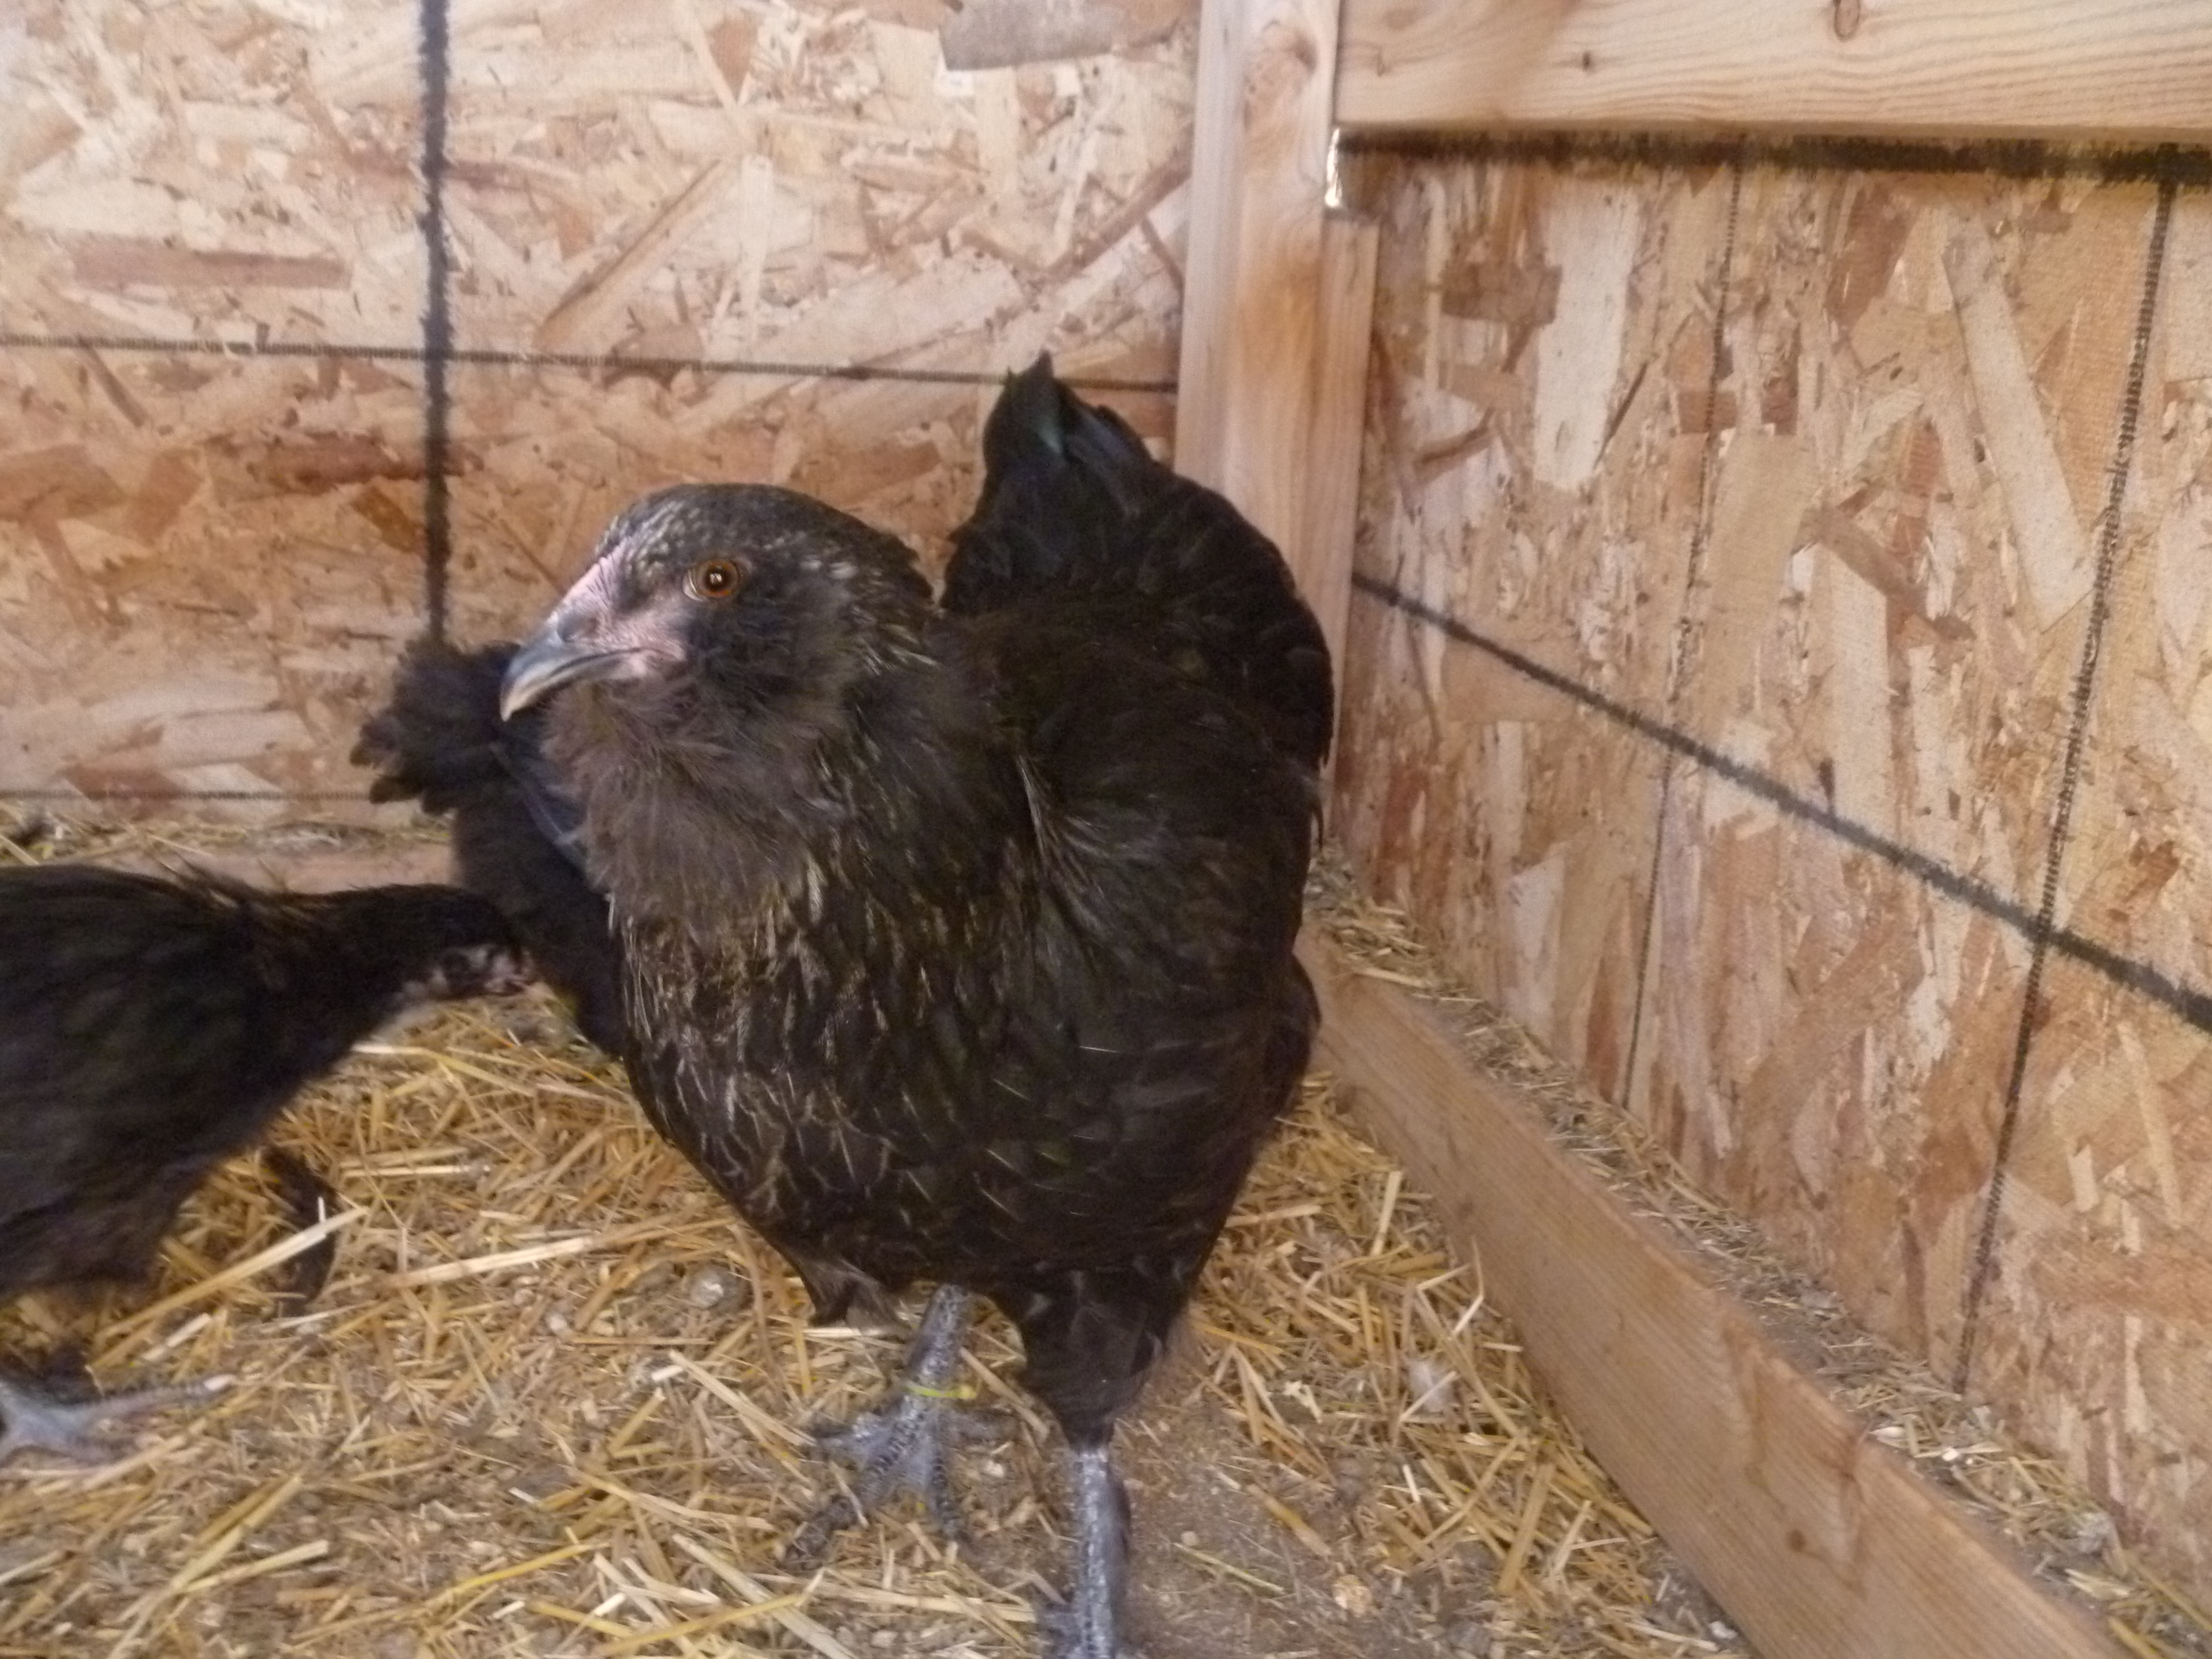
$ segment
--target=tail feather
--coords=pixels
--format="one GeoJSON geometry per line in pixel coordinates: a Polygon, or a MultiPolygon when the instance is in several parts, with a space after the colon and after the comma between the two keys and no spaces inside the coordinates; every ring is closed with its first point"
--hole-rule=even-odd
{"type": "Polygon", "coordinates": [[[449,813],[468,799],[471,791],[495,784],[507,774],[499,752],[505,738],[498,717],[498,688],[514,646],[499,644],[465,653],[442,641],[426,639],[410,646],[396,672],[391,703],[365,724],[352,760],[380,769],[369,796],[379,803],[415,798],[431,813],[449,813]]]}
{"type": "Polygon", "coordinates": [[[1276,548],[1223,497],[1154,460],[1133,430],[1114,411],[1085,403],[1055,377],[1047,356],[1009,380],[984,428],[985,478],[975,513],[954,535],[942,602],[945,611],[970,616],[1028,605],[1081,605],[1087,629],[1119,632],[1131,646],[1169,661],[1237,696],[1266,724],[1281,749],[1313,766],[1327,755],[1333,724],[1333,692],[1327,646],[1276,548]]]}
{"type": "Polygon", "coordinates": [[[1124,514],[1133,512],[1159,466],[1133,428],[1113,410],[1084,402],[1054,375],[1048,353],[1018,374],[1009,375],[1001,397],[986,423],[983,442],[987,480],[1008,483],[1028,476],[1032,482],[1066,483],[1064,475],[1072,471],[1082,482],[1106,494],[1124,514]]]}
{"type": "Polygon", "coordinates": [[[580,809],[560,785],[541,750],[538,710],[503,723],[498,708],[501,680],[516,647],[507,642],[464,653],[443,642],[425,640],[411,647],[397,670],[391,703],[365,724],[353,760],[379,769],[369,794],[377,802],[415,799],[431,814],[451,815],[456,879],[504,913],[548,981],[569,1000],[584,1035],[603,1048],[619,1054],[624,1036],[618,947],[605,899],[586,880],[580,845],[580,809]]]}
{"type": "Polygon", "coordinates": [[[1028,594],[1112,579],[1120,528],[1138,515],[1164,471],[1118,415],[1083,403],[1054,377],[1048,356],[1009,379],[983,432],[985,479],[975,511],[955,535],[944,601],[946,609],[970,614],[1001,607],[1028,594]]]}

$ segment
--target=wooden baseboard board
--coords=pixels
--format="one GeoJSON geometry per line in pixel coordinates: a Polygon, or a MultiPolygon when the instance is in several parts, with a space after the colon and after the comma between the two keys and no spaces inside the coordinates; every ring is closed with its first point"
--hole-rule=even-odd
{"type": "Polygon", "coordinates": [[[1602,1463],[1767,1659],[2053,1659],[2122,1654],[2089,1614],[2036,1582],[2014,1551],[1882,1443],[1778,1348],[1734,1297],[1711,1282],[1680,1245],[1638,1217],[1579,1159],[1554,1142],[1537,1108],[1509,1085],[1472,1068],[1435,1011],[1401,988],[1363,974],[1332,944],[1310,929],[1299,949],[1323,1000],[1322,1055],[1363,1122],[1433,1196],[1454,1244],[1479,1261],[1487,1293],[1519,1327],[1527,1355],[1602,1463]]]}

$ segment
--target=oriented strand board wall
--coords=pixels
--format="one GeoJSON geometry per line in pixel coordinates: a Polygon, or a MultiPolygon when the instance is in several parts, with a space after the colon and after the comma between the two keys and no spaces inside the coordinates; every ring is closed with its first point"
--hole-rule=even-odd
{"type": "Polygon", "coordinates": [[[427,8],[398,0],[193,0],[155,9],[114,0],[35,0],[0,11],[0,793],[239,794],[331,811],[362,788],[343,756],[399,645],[427,621],[429,550],[450,547],[436,582],[458,638],[509,633],[543,612],[611,512],[641,490],[685,477],[770,479],[809,489],[936,550],[972,498],[979,421],[1000,373],[1046,347],[1156,438],[1170,434],[1196,0],[875,0],[452,1],[443,53],[425,50],[427,8]],[[448,266],[441,282],[425,231],[426,88],[444,89],[442,143],[430,148],[448,266]],[[441,507],[425,482],[441,448],[448,489],[441,507]],[[433,370],[440,311],[453,355],[433,370]]]}
{"type": "Polygon", "coordinates": [[[2212,1596],[2212,200],[2201,187],[2068,166],[2056,177],[1995,177],[1968,166],[1884,170],[1870,154],[1621,147],[1597,142],[1362,160],[1358,190],[1383,220],[1376,335],[1339,783],[1340,828],[1379,889],[1425,919],[1462,972],[1663,1138],[1706,1188],[1759,1224],[1884,1335],[1956,1372],[2090,1482],[2179,1581],[2212,1596]]]}

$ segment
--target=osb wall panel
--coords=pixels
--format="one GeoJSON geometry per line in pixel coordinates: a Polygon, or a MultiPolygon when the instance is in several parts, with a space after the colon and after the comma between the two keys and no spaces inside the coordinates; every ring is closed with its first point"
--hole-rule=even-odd
{"type": "Polygon", "coordinates": [[[109,793],[359,794],[361,781],[343,761],[362,709],[387,679],[394,653],[421,623],[422,559],[413,533],[422,476],[419,378],[356,359],[245,362],[130,354],[0,352],[0,784],[109,793]]]}
{"type": "Polygon", "coordinates": [[[2175,200],[2154,326],[2148,339],[2138,445],[2130,474],[2112,588],[2112,624],[2098,679],[2075,849],[2067,861],[2061,920],[2089,938],[2115,947],[2185,985],[2212,987],[2212,198],[2191,191],[2175,200]]]}
{"type": "Polygon", "coordinates": [[[1912,878],[1711,775],[1686,768],[1675,775],[1659,865],[1633,1111],[1661,1133],[1703,1186],[1758,1222],[1771,1241],[1837,1291],[1857,1317],[1908,1350],[1953,1364],[2020,1016],[2028,952],[2005,924],[1938,896],[1912,878]]]}
{"type": "Polygon", "coordinates": [[[684,477],[790,483],[883,523],[933,560],[973,498],[980,420],[997,375],[1044,349],[1163,441],[1171,430],[1196,0],[1101,0],[1048,9],[934,0],[684,0],[642,9],[538,0],[456,0],[443,60],[424,56],[415,3],[26,2],[0,21],[0,793],[349,797],[362,783],[343,757],[398,646],[427,623],[425,550],[450,535],[449,622],[462,639],[512,631],[538,614],[611,512],[641,490],[684,477]],[[447,118],[437,173],[449,270],[441,299],[456,355],[441,378],[425,366],[434,268],[426,241],[425,76],[442,76],[447,118]],[[440,523],[424,484],[434,463],[451,483],[440,523]],[[441,378],[447,443],[425,453],[441,378]]]}
{"type": "MultiPolygon", "coordinates": [[[[2033,909],[2043,872],[2094,569],[2094,526],[2111,459],[2155,197],[2153,186],[1752,171],[1743,180],[1730,277],[1716,479],[1678,727],[1859,828],[2033,909]]],[[[2028,942],[1881,860],[1810,829],[1781,836],[1792,857],[1743,854],[1779,827],[1738,792],[1691,774],[1681,780],[1699,810],[1667,842],[1645,1006],[1649,1041],[1630,1103],[1713,1188],[1749,1206],[1886,1335],[1953,1364],[2004,1091],[2028,942]],[[1839,1171],[1872,1181],[1839,1191],[1839,1171]]]]}
{"type": "Polygon", "coordinates": [[[2203,1029],[2074,962],[2055,962],[2043,987],[2045,1013],[2031,1052],[2018,1146],[2004,1193],[1996,1273],[1984,1314],[1978,1386],[2021,1407],[2040,1442],[2154,1540],[2202,1603],[2212,1568],[2212,1382],[2204,1362],[2212,1328],[2212,1118],[2204,1109],[2212,1082],[2212,1051],[2203,1029]]]}
{"type": "Polygon", "coordinates": [[[2022,1091],[2019,1148],[2005,1188],[1984,1328],[1988,1386],[2028,1401],[2039,1431],[2070,1466],[2184,1542],[2201,1587],[2212,1574],[2212,1124],[2205,1110],[2212,1061],[2203,994],[2212,981],[2212,726],[2204,689],[2212,567],[2212,197],[2185,191],[2176,198],[2146,359],[2138,434],[2111,571],[2111,625],[2098,665],[2057,921],[2143,969],[2140,991],[2065,959],[2052,963],[2022,1091]]]}
{"type": "MultiPolygon", "coordinates": [[[[884,380],[862,381],[670,379],[540,366],[464,368],[456,374],[456,440],[464,468],[453,480],[453,634],[467,641],[509,635],[536,623],[578,573],[600,527],[640,491],[689,478],[776,483],[806,490],[906,538],[935,567],[945,532],[967,515],[979,480],[980,428],[997,391],[994,386],[884,380]],[[735,416],[718,411],[717,400],[740,386],[750,394],[735,416]]],[[[1092,395],[1124,415],[1147,439],[1171,436],[1171,396],[1107,391],[1092,395]]]]}
{"type": "Polygon", "coordinates": [[[2212,618],[2211,205],[2202,194],[2080,171],[2041,178],[1599,159],[1363,158],[1354,181],[1385,227],[1337,821],[1378,890],[1410,906],[1474,986],[1512,1010],[1875,1328],[1984,1392],[2110,1499],[2127,1526],[2200,1593],[2212,1585],[2212,1383],[2189,1358],[2212,1345],[2212,1152],[2187,1104],[2210,1066],[2212,838],[2203,668],[2212,618]],[[2067,819],[2050,923],[2061,935],[2038,969],[2037,927],[2059,817],[2067,819]],[[2160,280],[2136,386],[2137,326],[2151,277],[2160,280]],[[2116,530],[2105,513],[2117,467],[2127,485],[2116,530]]]}
{"type": "MultiPolygon", "coordinates": [[[[1652,542],[1696,514],[1705,448],[1696,408],[1709,391],[1711,327],[1698,317],[1720,249],[1728,194],[1717,173],[1670,181],[1655,193],[1625,178],[1463,167],[1407,174],[1384,204],[1359,570],[1604,695],[1641,707],[1664,703],[1686,564],[1652,542]]],[[[1611,1090],[1624,1078],[1656,815],[1659,756],[1626,731],[1401,612],[1356,600],[1338,762],[1342,832],[1389,892],[1432,924],[1472,981],[1611,1090]]]]}
{"type": "MultiPolygon", "coordinates": [[[[1136,228],[1186,177],[1193,63],[1180,46],[984,70],[947,69],[940,33],[950,4],[617,8],[577,1],[461,20],[455,29],[450,211],[459,269],[453,314],[459,343],[799,362],[898,362],[977,368],[976,333],[1004,325],[1115,248],[1158,276],[1163,263],[1136,228]]],[[[1074,368],[1157,376],[1172,368],[1171,295],[1143,296],[1141,327],[1117,334],[1107,318],[1048,302],[1054,341],[1074,368]]],[[[411,69],[401,59],[384,77],[411,96],[411,69]]]]}
{"type": "Polygon", "coordinates": [[[21,0],[0,17],[0,317],[9,333],[52,331],[174,339],[329,340],[400,346],[419,343],[427,259],[420,229],[420,98],[362,101],[349,86],[348,52],[364,31],[393,38],[393,62],[411,66],[415,6],[379,0],[331,9],[203,1],[149,8],[119,0],[21,0]]]}

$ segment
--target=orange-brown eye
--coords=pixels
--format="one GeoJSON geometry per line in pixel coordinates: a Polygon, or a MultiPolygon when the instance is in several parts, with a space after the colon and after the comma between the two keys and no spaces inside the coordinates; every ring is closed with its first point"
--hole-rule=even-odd
{"type": "Polygon", "coordinates": [[[717,558],[702,561],[690,568],[685,578],[685,591],[695,599],[714,600],[727,599],[735,593],[742,583],[744,572],[738,563],[728,559],[717,558]]]}

